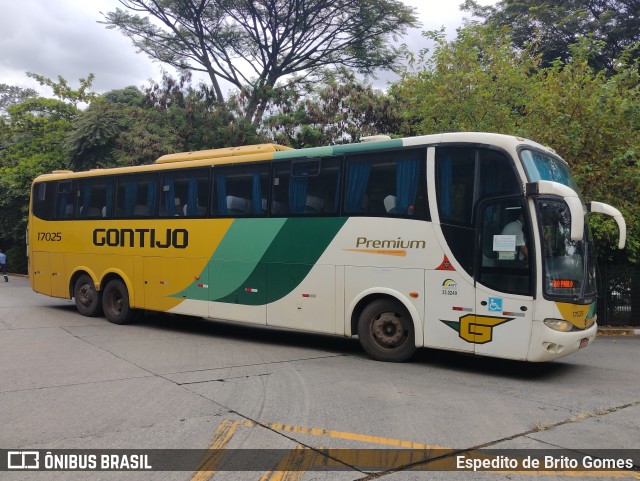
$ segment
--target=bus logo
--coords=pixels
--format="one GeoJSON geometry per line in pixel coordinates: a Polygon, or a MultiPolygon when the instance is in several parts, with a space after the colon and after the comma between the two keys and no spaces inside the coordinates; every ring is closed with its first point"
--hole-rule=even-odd
{"type": "Polygon", "coordinates": [[[354,249],[342,249],[346,251],[393,256],[405,257],[407,254],[407,249],[426,249],[426,241],[422,240],[405,240],[400,237],[396,239],[369,239],[366,237],[357,237],[354,249]]]}
{"type": "Polygon", "coordinates": [[[133,229],[129,228],[117,229],[114,228],[110,229],[99,228],[93,230],[93,244],[99,247],[103,246],[116,247],[134,247],[167,248],[171,247],[179,249],[183,249],[187,247],[189,242],[189,232],[185,229],[167,229],[163,232],[152,228],[139,228],[133,229]]]}
{"type": "Polygon", "coordinates": [[[442,320],[440,321],[459,333],[460,338],[470,343],[477,344],[485,344],[492,341],[493,335],[493,328],[510,321],[515,318],[508,318],[488,316],[480,316],[473,314],[468,314],[459,318],[459,322],[447,321],[442,320]]]}
{"type": "Polygon", "coordinates": [[[11,470],[12,469],[39,469],[39,451],[8,451],[7,468],[11,470]]]}
{"type": "Polygon", "coordinates": [[[442,295],[449,296],[457,296],[457,288],[458,286],[457,282],[452,279],[447,279],[443,282],[442,287],[442,295]]]}

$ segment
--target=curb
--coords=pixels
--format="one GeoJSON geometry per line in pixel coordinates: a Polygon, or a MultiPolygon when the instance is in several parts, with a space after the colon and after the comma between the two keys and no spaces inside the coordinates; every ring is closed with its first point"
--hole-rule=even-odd
{"type": "Polygon", "coordinates": [[[597,336],[610,337],[618,336],[623,337],[636,337],[640,336],[640,327],[636,328],[632,327],[620,327],[622,328],[614,327],[599,327],[597,331],[597,336]]]}

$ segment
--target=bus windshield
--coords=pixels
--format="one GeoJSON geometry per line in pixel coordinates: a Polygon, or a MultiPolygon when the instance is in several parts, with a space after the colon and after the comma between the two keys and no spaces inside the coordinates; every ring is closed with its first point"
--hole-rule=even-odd
{"type": "Polygon", "coordinates": [[[542,248],[544,264],[544,283],[545,293],[549,295],[576,298],[594,295],[596,290],[594,266],[588,250],[590,249],[588,232],[583,241],[573,241],[570,237],[571,220],[569,209],[565,202],[545,199],[540,199],[537,204],[541,220],[542,238],[542,248]]]}
{"type": "Polygon", "coordinates": [[[535,182],[541,180],[558,182],[573,189],[576,193],[580,194],[578,187],[570,172],[569,167],[563,160],[538,151],[526,149],[521,151],[521,157],[530,182],[535,182]]]}

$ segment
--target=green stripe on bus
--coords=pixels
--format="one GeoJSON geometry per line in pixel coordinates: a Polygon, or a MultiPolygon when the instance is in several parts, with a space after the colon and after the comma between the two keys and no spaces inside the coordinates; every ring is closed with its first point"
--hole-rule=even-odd
{"type": "MultiPolygon", "coordinates": [[[[273,240],[261,260],[244,282],[233,291],[222,297],[211,296],[210,300],[214,301],[250,305],[259,305],[266,304],[279,300],[288,294],[299,285],[309,272],[345,223],[348,218],[289,218],[273,240]]],[[[229,282],[226,278],[217,282],[229,282]]],[[[223,268],[221,275],[228,270],[223,268]]],[[[215,277],[211,283],[217,283],[215,277]]]]}
{"type": "Polygon", "coordinates": [[[372,142],[363,142],[355,144],[335,145],[333,148],[333,155],[344,155],[366,151],[384,150],[385,149],[399,148],[403,147],[402,139],[393,139],[389,140],[372,142]]]}
{"type": "Polygon", "coordinates": [[[181,298],[184,293],[188,299],[203,300],[217,300],[226,296],[240,288],[251,275],[287,219],[236,219],[229,228],[217,249],[212,255],[204,270],[200,275],[201,279],[194,282],[184,291],[173,296],[181,298]],[[203,282],[209,286],[208,290],[198,288],[198,284],[203,282]]]}

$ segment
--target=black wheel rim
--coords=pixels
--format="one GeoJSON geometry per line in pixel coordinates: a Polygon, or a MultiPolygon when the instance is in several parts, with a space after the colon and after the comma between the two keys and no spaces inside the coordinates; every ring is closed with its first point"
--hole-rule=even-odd
{"type": "Polygon", "coordinates": [[[80,304],[85,307],[90,307],[93,303],[95,295],[95,292],[90,284],[84,282],[80,287],[78,291],[77,299],[80,304]]]}
{"type": "Polygon", "coordinates": [[[394,312],[385,311],[373,318],[370,327],[371,336],[375,343],[381,347],[387,349],[394,349],[403,345],[406,341],[407,337],[402,316],[394,312]]]}

